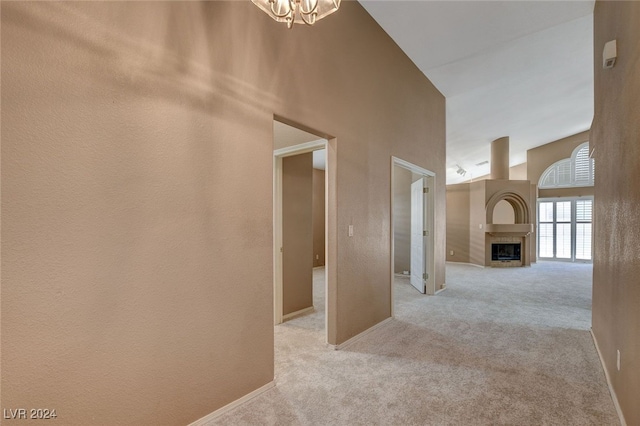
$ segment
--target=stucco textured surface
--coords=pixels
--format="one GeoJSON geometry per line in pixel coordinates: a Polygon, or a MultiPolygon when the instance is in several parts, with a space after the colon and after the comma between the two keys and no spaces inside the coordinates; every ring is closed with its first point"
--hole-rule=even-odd
{"type": "Polygon", "coordinates": [[[640,80],[637,75],[640,65],[640,2],[617,2],[597,1],[594,13],[595,113],[590,142],[595,149],[595,162],[596,166],[594,216],[595,238],[593,298],[593,331],[598,343],[615,392],[628,425],[640,424],[640,323],[640,186],[640,97],[640,80]],[[615,68],[603,70],[601,60],[604,43],[617,39],[618,56],[615,68]],[[616,368],[616,350],[621,352],[620,371],[616,368]]]}
{"type": "Polygon", "coordinates": [[[444,282],[445,198],[445,99],[356,2],[344,2],[339,12],[309,28],[285,29],[249,2],[2,2],[2,394],[2,407],[56,407],[59,424],[187,424],[273,380],[272,152],[274,114],[333,136],[328,148],[331,207],[328,264],[329,287],[328,340],[339,344],[390,316],[390,156],[405,159],[436,173],[436,285],[444,282]],[[354,225],[354,237],[347,237],[348,224],[354,225]]]}

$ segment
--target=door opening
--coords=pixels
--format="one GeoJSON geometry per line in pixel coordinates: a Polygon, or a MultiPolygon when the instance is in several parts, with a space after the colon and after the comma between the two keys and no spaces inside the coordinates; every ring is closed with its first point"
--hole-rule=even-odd
{"type": "MultiPolygon", "coordinates": [[[[391,187],[392,191],[391,214],[391,230],[392,240],[391,260],[392,282],[404,282],[412,285],[419,293],[431,295],[435,294],[434,259],[434,202],[435,174],[425,169],[392,156],[391,187]]],[[[392,290],[392,311],[394,299],[392,290]]]]}
{"type": "Polygon", "coordinates": [[[327,225],[330,219],[329,175],[330,159],[328,153],[330,146],[329,140],[274,119],[274,321],[275,325],[307,315],[317,315],[313,323],[324,329],[328,336],[328,312],[332,311],[329,298],[329,288],[333,285],[332,274],[328,273],[332,266],[329,245],[329,229],[327,225]],[[321,322],[318,317],[325,317],[321,322]]]}

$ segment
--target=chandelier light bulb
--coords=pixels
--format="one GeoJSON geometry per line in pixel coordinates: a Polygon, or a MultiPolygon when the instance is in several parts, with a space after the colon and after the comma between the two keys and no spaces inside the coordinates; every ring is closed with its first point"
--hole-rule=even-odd
{"type": "Polygon", "coordinates": [[[288,28],[292,28],[294,24],[300,24],[313,25],[317,20],[321,19],[338,10],[341,0],[252,0],[258,7],[277,21],[286,23],[288,28]]]}

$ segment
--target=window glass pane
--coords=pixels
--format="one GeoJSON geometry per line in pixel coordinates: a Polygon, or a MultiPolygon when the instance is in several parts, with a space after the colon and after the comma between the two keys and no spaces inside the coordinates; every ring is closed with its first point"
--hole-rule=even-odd
{"type": "Polygon", "coordinates": [[[556,258],[563,258],[567,259],[571,258],[571,223],[560,223],[556,225],[556,258]]]}
{"type": "Polygon", "coordinates": [[[539,253],[540,257],[553,258],[553,224],[539,224],[539,253]]]}
{"type": "Polygon", "coordinates": [[[580,200],[576,202],[576,220],[579,222],[592,222],[592,200],[580,200]]]}
{"type": "Polygon", "coordinates": [[[591,243],[591,239],[592,227],[591,223],[576,223],[576,259],[585,260],[592,260],[591,243]]]}
{"type": "Polygon", "coordinates": [[[556,202],[556,220],[559,222],[571,222],[571,201],[567,201],[563,202],[556,202]]]}
{"type": "Polygon", "coordinates": [[[551,202],[540,202],[539,205],[539,221],[542,222],[553,222],[553,203],[551,202]]]}

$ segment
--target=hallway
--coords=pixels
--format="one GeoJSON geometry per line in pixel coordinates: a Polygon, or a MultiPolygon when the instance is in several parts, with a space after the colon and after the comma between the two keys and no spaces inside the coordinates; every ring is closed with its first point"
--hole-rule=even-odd
{"type": "MultiPolygon", "coordinates": [[[[541,262],[529,268],[484,269],[466,265],[447,264],[447,290],[434,297],[418,295],[405,278],[397,277],[395,285],[395,319],[339,352],[331,349],[324,344],[324,312],[320,311],[287,322],[275,328],[276,387],[210,423],[222,425],[252,424],[305,425],[333,424],[338,425],[370,424],[389,425],[471,425],[510,424],[615,425],[619,423],[589,330],[591,319],[591,265],[541,262]]],[[[324,308],[323,291],[315,292],[316,286],[324,291],[323,269],[314,269],[314,305],[324,308]]]]}

